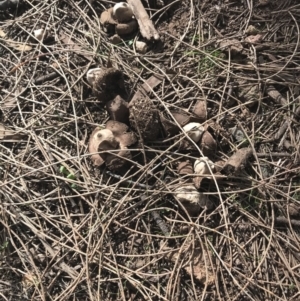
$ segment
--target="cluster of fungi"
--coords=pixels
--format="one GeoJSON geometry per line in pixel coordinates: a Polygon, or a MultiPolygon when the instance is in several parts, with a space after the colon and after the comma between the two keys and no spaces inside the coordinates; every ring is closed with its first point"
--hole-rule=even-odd
{"type": "MultiPolygon", "coordinates": [[[[106,166],[111,172],[120,173],[124,167],[132,166],[136,160],[139,166],[144,166],[137,153],[141,153],[143,147],[160,139],[166,139],[173,142],[173,149],[177,147],[177,152],[184,151],[198,153],[195,160],[187,156],[187,160],[181,160],[177,165],[177,172],[179,179],[179,185],[174,191],[174,195],[184,206],[189,213],[197,215],[200,209],[213,207],[207,195],[201,192],[201,186],[205,179],[216,180],[220,172],[228,174],[237,172],[243,165],[251,154],[251,149],[246,148],[240,150],[225,162],[212,162],[217,147],[217,143],[209,130],[207,122],[207,109],[205,100],[198,99],[194,106],[188,110],[182,108],[172,109],[163,104],[159,107],[150,98],[147,93],[161,82],[154,76],[150,77],[143,86],[143,92],[137,91],[131,100],[127,100],[123,74],[119,69],[112,68],[97,68],[89,70],[87,74],[87,80],[92,87],[94,94],[106,109],[110,117],[104,128],[97,127],[90,136],[89,149],[94,166],[106,166]]],[[[159,36],[140,1],[128,0],[128,3],[121,2],[101,13],[100,22],[112,44],[119,43],[122,39],[136,34],[139,29],[142,36],[147,40],[158,40],[159,36]]],[[[141,53],[147,52],[147,42],[136,41],[136,50],[141,53]]]]}
{"type": "Polygon", "coordinates": [[[206,108],[205,101],[198,100],[190,113],[183,109],[175,110],[169,110],[170,116],[160,111],[150,97],[144,93],[136,93],[129,102],[126,98],[124,79],[122,71],[112,68],[97,68],[89,70],[87,74],[87,80],[92,87],[94,94],[98,100],[107,110],[109,118],[104,127],[96,127],[90,136],[89,147],[91,158],[95,166],[106,166],[110,171],[118,173],[123,168],[133,164],[135,157],[133,153],[141,149],[141,144],[146,145],[162,138],[178,140],[177,146],[180,151],[201,151],[201,157],[193,163],[189,160],[180,162],[177,168],[178,176],[195,175],[186,181],[175,190],[177,198],[187,205],[188,211],[193,212],[198,208],[205,206],[209,208],[211,204],[206,196],[198,191],[203,178],[211,178],[210,175],[216,170],[213,162],[209,159],[216,149],[216,141],[206,127],[202,125],[206,120],[206,108]]]}

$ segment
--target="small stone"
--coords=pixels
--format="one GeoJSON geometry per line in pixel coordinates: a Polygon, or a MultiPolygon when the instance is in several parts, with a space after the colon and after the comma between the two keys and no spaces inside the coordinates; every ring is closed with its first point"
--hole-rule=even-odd
{"type": "Polygon", "coordinates": [[[136,51],[139,53],[144,54],[146,53],[148,48],[146,43],[141,41],[136,41],[135,45],[136,51]]]}
{"type": "Polygon", "coordinates": [[[206,101],[204,100],[198,100],[194,106],[193,110],[192,112],[198,117],[199,117],[200,122],[205,122],[207,119],[207,108],[206,101]]]}

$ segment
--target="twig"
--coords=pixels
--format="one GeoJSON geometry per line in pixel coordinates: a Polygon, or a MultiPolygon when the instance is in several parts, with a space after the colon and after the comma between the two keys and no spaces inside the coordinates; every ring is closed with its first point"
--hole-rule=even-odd
{"type": "Polygon", "coordinates": [[[131,6],[133,10],[133,12],[138,22],[140,30],[142,36],[148,40],[154,39],[155,40],[159,40],[159,35],[148,15],[143,5],[140,0],[127,0],[127,1],[131,6]]]}
{"type": "Polygon", "coordinates": [[[51,73],[39,77],[34,80],[34,84],[37,85],[44,83],[45,81],[52,80],[59,76],[59,73],[55,72],[51,72],[51,73]]]}
{"type": "Polygon", "coordinates": [[[266,90],[268,95],[278,104],[279,104],[283,106],[287,105],[287,101],[277,90],[273,85],[269,85],[266,90]]]}
{"type": "Polygon", "coordinates": [[[290,220],[283,216],[280,216],[275,218],[275,222],[285,224],[290,224],[296,226],[300,226],[300,221],[294,219],[290,219],[290,220]]]}

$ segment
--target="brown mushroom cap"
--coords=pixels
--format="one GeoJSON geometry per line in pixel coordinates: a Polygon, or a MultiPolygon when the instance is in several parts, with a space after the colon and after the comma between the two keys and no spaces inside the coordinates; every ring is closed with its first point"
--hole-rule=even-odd
{"type": "Polygon", "coordinates": [[[115,139],[117,140],[119,144],[121,149],[123,149],[131,146],[137,142],[137,138],[133,132],[128,132],[129,127],[125,124],[117,121],[109,120],[106,125],[106,129],[111,130],[114,135],[115,139]]]}
{"type": "Polygon", "coordinates": [[[130,21],[133,17],[134,16],[133,11],[131,6],[125,2],[120,2],[116,4],[115,4],[113,8],[113,17],[121,23],[126,23],[130,21]]]}
{"type": "Polygon", "coordinates": [[[114,99],[117,95],[123,95],[125,94],[125,90],[123,74],[121,71],[114,68],[105,68],[98,73],[94,81],[93,86],[93,91],[99,101],[106,103],[110,100],[114,99]]]}
{"type": "Polygon", "coordinates": [[[119,152],[110,153],[105,160],[107,167],[111,170],[117,170],[124,166],[127,162],[129,161],[125,159],[132,159],[131,152],[127,148],[131,146],[137,142],[137,138],[133,132],[127,132],[128,128],[126,124],[119,122],[111,120],[107,122],[106,127],[107,129],[111,130],[115,137],[118,142],[119,148],[119,152]]]}
{"type": "Polygon", "coordinates": [[[129,128],[127,125],[121,122],[112,120],[109,120],[106,124],[105,128],[111,130],[114,134],[116,137],[121,135],[127,132],[129,128]]]}
{"type": "Polygon", "coordinates": [[[100,16],[100,24],[104,26],[108,25],[109,24],[114,25],[118,24],[117,20],[114,19],[113,14],[113,7],[110,8],[102,12],[100,16]]]}
{"type": "Polygon", "coordinates": [[[119,142],[121,146],[121,148],[125,148],[131,146],[137,142],[137,139],[134,133],[132,132],[127,132],[118,137],[117,139],[119,142]]]}
{"type": "Polygon", "coordinates": [[[104,31],[109,34],[114,34],[115,32],[115,27],[117,23],[118,25],[117,19],[116,21],[113,17],[113,8],[109,8],[101,13],[100,18],[100,23],[103,27],[104,31]]]}
{"type": "Polygon", "coordinates": [[[118,94],[115,98],[107,102],[106,106],[107,108],[108,113],[110,114],[110,118],[115,121],[118,121],[124,123],[129,123],[129,112],[128,103],[119,95],[118,94]]]}

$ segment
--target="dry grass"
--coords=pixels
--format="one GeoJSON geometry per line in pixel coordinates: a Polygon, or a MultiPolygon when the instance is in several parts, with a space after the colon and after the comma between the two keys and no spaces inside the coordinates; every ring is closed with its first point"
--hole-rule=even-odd
{"type": "Polygon", "coordinates": [[[110,44],[101,29],[98,16],[102,10],[111,5],[111,1],[59,1],[24,0],[16,11],[0,12],[0,29],[8,35],[0,38],[1,122],[21,135],[16,142],[4,141],[0,145],[0,300],[283,300],[299,300],[300,274],[298,209],[300,198],[299,157],[299,36],[300,6],[296,0],[262,6],[260,1],[224,1],[219,11],[214,1],[174,1],[161,8],[151,5],[151,12],[162,37],[163,45],[154,45],[152,50],[144,56],[136,54],[129,41],[117,47],[110,44]],[[176,171],[176,163],[187,157],[194,159],[200,154],[178,152],[178,143],[168,139],[143,145],[143,160],[119,178],[103,169],[93,168],[86,145],[93,128],[107,120],[107,112],[96,102],[84,76],[90,67],[107,65],[109,55],[113,65],[124,72],[128,93],[133,96],[138,85],[154,73],[164,76],[162,86],[151,93],[156,105],[165,112],[174,107],[191,107],[198,98],[207,98],[209,124],[218,144],[218,151],[213,160],[225,160],[245,143],[255,151],[250,163],[241,174],[213,181],[204,189],[216,206],[211,210],[192,218],[171,194],[180,183],[176,171]],[[243,44],[243,54],[223,54],[216,43],[229,37],[244,41],[248,25],[255,25],[263,34],[263,42],[258,45],[243,44]],[[49,28],[49,39],[46,45],[33,39],[33,31],[42,27],[49,28]],[[271,82],[286,100],[286,105],[277,104],[266,91],[271,82]],[[246,142],[237,143],[228,130],[236,125],[243,131],[246,142]],[[30,51],[20,53],[6,39],[32,46],[30,51]],[[66,178],[68,172],[76,176],[72,179],[66,178]],[[252,99],[247,92],[252,87],[252,99]],[[63,166],[67,174],[59,172],[63,166]],[[53,78],[42,78],[51,73],[53,78]]]}

